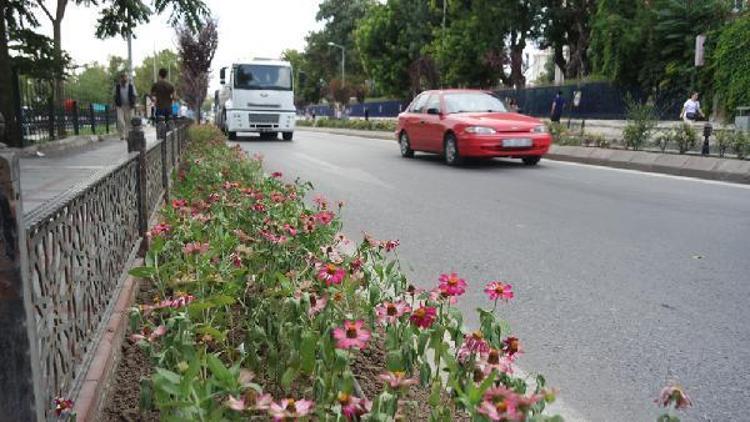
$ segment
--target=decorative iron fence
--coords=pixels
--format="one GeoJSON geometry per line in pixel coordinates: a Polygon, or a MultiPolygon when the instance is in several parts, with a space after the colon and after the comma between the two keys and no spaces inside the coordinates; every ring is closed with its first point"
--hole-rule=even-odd
{"type": "Polygon", "coordinates": [[[14,86],[16,90],[14,97],[18,124],[23,147],[49,141],[71,135],[108,134],[114,131],[116,124],[116,114],[114,108],[109,104],[80,102],[70,97],[64,92],[62,97],[56,104],[53,100],[53,81],[30,78],[14,74],[14,86]]]}
{"type": "Polygon", "coordinates": [[[18,158],[11,150],[0,151],[0,225],[3,232],[0,241],[0,250],[6,251],[0,258],[0,352],[5,357],[0,366],[0,388],[15,394],[0,395],[0,410],[8,420],[55,420],[53,401],[55,397],[76,398],[83,384],[95,351],[127,275],[127,271],[146,236],[147,220],[167,197],[169,177],[180,161],[177,153],[172,160],[165,160],[164,151],[184,151],[187,142],[185,126],[167,131],[167,136],[146,150],[142,131],[136,130],[130,146],[138,147],[121,165],[94,176],[89,182],[74,188],[23,218],[18,216],[21,204],[18,158]],[[5,330],[7,324],[16,328],[20,324],[29,330],[5,330]],[[20,252],[8,253],[14,246],[20,252]]]}

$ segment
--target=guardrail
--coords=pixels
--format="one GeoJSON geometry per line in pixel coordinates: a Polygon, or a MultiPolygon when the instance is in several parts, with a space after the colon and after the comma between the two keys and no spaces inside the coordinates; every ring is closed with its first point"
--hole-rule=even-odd
{"type": "Polygon", "coordinates": [[[134,118],[134,129],[128,142],[129,155],[124,162],[95,176],[23,218],[18,155],[13,149],[0,150],[0,292],[0,388],[0,411],[3,420],[24,421],[56,420],[53,401],[56,397],[75,398],[83,385],[84,379],[130,266],[145,242],[148,220],[163,200],[168,200],[171,175],[187,145],[186,125],[172,127],[158,142],[147,149],[140,121],[134,118]]]}

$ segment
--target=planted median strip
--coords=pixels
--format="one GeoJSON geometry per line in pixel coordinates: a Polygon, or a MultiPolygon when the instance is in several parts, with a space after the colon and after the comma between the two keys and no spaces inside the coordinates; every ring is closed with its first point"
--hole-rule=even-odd
{"type": "Polygon", "coordinates": [[[141,383],[140,402],[144,410],[157,409],[162,420],[243,420],[254,417],[282,420],[304,419],[327,420],[561,420],[542,414],[555,395],[540,375],[531,380],[514,374],[513,365],[523,354],[522,343],[498,317],[505,302],[513,298],[512,286],[501,281],[483,282],[487,309],[478,309],[480,324],[477,332],[466,332],[457,304],[469,283],[452,271],[438,276],[432,290],[424,291],[412,286],[400,269],[396,241],[379,241],[368,235],[348,256],[340,250],[350,241],[340,234],[341,224],[336,213],[342,206],[317,196],[312,207],[302,202],[310,184],[284,182],[280,173],[264,176],[261,157],[248,157],[239,147],[229,148],[220,134],[208,127],[191,128],[191,146],[173,191],[175,199],[161,211],[160,222],[150,230],[151,244],[143,266],[130,272],[145,279],[154,297],[132,309],[130,341],[143,351],[153,367],[153,375],[141,383]]]}

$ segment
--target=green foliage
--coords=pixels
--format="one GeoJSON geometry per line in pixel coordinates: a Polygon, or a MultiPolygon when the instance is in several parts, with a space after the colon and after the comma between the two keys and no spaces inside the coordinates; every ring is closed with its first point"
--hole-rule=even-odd
{"type": "Polygon", "coordinates": [[[553,138],[553,143],[560,145],[569,146],[577,146],[583,144],[581,137],[577,136],[570,131],[564,124],[552,122],[546,122],[547,129],[553,138]]]}
{"type": "Polygon", "coordinates": [[[623,136],[626,147],[635,150],[639,150],[649,139],[651,133],[656,126],[657,120],[657,116],[653,105],[648,103],[642,103],[634,100],[629,97],[626,98],[627,118],[628,122],[623,132],[623,136]]]}
{"type": "Polygon", "coordinates": [[[734,138],[734,131],[724,130],[718,130],[714,132],[715,136],[715,142],[718,152],[719,157],[723,157],[731,144],[734,138]]]}
{"type": "Polygon", "coordinates": [[[656,136],[654,140],[654,144],[662,153],[666,151],[669,146],[670,145],[675,142],[675,132],[672,130],[663,130],[656,136]]]}
{"type": "Polygon", "coordinates": [[[731,143],[732,151],[736,154],[737,158],[741,159],[745,159],[750,152],[750,135],[747,133],[739,130],[735,130],[731,139],[731,143]]]}
{"type": "Polygon", "coordinates": [[[297,122],[297,126],[308,126],[332,128],[338,128],[364,130],[394,132],[396,128],[396,124],[395,120],[372,119],[371,120],[355,119],[350,119],[346,120],[340,119],[329,119],[321,118],[314,121],[302,120],[297,122]]]}
{"type": "Polygon", "coordinates": [[[674,130],[673,139],[677,146],[679,154],[683,154],[695,147],[698,142],[698,136],[693,126],[688,123],[682,123],[674,130]]]}
{"type": "Polygon", "coordinates": [[[139,95],[150,94],[151,87],[155,80],[156,76],[154,71],[155,69],[157,73],[160,68],[166,68],[168,71],[168,78],[174,86],[179,88],[182,84],[181,71],[181,61],[177,53],[169,49],[165,49],[156,53],[145,57],[140,65],[136,66],[134,70],[134,80],[136,89],[139,95]]]}
{"type": "Polygon", "coordinates": [[[67,91],[68,97],[76,100],[80,103],[99,103],[108,104],[112,102],[113,86],[115,78],[106,71],[105,67],[95,62],[89,65],[85,65],[82,72],[70,78],[67,82],[67,91]]]}
{"type": "Polygon", "coordinates": [[[718,34],[718,40],[713,54],[714,86],[729,118],[734,117],[737,106],[750,106],[750,13],[746,13],[732,22],[723,27],[718,34]]]}

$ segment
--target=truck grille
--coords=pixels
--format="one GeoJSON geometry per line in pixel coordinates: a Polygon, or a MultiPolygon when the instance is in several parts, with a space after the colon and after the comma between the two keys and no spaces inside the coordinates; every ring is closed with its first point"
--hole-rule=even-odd
{"type": "Polygon", "coordinates": [[[250,123],[278,123],[279,119],[279,114],[249,114],[250,123]]]}

